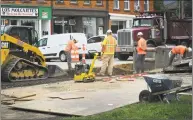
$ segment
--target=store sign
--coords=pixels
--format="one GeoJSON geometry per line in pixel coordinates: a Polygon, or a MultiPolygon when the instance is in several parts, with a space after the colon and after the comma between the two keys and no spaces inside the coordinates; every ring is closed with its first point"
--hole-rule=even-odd
{"type": "Polygon", "coordinates": [[[39,18],[43,20],[51,20],[52,17],[51,12],[51,10],[52,12],[51,7],[39,7],[39,12],[38,10],[39,14],[39,18]]]}
{"type": "Polygon", "coordinates": [[[38,8],[3,8],[2,6],[1,11],[1,16],[29,16],[34,17],[38,16],[38,8]]]}
{"type": "Polygon", "coordinates": [[[58,25],[62,25],[63,24],[64,25],[68,23],[68,21],[55,20],[54,23],[58,25]]]}
{"type": "Polygon", "coordinates": [[[42,17],[43,19],[47,19],[48,17],[48,12],[42,12],[42,17]]]}

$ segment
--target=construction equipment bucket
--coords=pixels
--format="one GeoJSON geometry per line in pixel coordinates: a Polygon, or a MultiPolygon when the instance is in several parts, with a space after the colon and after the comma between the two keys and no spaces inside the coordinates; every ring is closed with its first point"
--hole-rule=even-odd
{"type": "Polygon", "coordinates": [[[58,66],[56,65],[49,65],[47,66],[49,75],[48,77],[55,77],[66,76],[67,74],[65,71],[58,66]]]}

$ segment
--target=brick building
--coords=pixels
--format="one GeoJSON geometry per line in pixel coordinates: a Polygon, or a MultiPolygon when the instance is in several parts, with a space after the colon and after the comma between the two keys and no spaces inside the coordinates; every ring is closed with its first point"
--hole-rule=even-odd
{"type": "Polygon", "coordinates": [[[111,28],[114,34],[115,33],[116,33],[118,29],[128,28],[132,26],[132,21],[135,16],[136,15],[138,11],[152,11],[153,9],[153,0],[110,0],[109,3],[109,13],[110,17],[109,24],[109,28],[111,28]]]}
{"type": "Polygon", "coordinates": [[[81,32],[83,32],[89,37],[105,33],[107,29],[111,28],[114,33],[119,29],[131,27],[132,25],[132,20],[137,12],[135,11],[149,11],[153,10],[153,0],[108,0],[110,1],[102,0],[2,0],[2,6],[1,13],[2,19],[1,23],[3,24],[6,22],[11,25],[25,25],[34,26],[39,33],[40,37],[47,33],[47,34],[58,33],[81,32]]]}
{"type": "Polygon", "coordinates": [[[103,34],[108,28],[109,17],[108,12],[107,5],[108,7],[108,2],[107,2],[103,0],[58,0],[53,3],[53,6],[54,28],[53,32],[55,33],[59,33],[78,32],[83,32],[89,37],[100,34],[103,34]]]}
{"type": "Polygon", "coordinates": [[[38,31],[39,37],[40,37],[45,34],[50,34],[51,32],[51,17],[52,19],[51,10],[51,3],[50,1],[38,0],[1,0],[1,16],[2,20],[1,21],[1,25],[9,24],[10,25],[23,25],[32,26],[38,31]]]}

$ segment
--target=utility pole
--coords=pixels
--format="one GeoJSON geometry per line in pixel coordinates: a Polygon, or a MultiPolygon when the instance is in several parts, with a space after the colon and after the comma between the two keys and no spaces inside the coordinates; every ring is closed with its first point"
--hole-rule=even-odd
{"type": "Polygon", "coordinates": [[[182,19],[184,18],[184,0],[179,0],[179,18],[182,19]]]}

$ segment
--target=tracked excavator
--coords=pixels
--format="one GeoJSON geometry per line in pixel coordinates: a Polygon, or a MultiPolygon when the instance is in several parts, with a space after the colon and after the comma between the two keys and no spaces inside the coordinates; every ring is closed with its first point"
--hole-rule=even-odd
{"type": "Polygon", "coordinates": [[[29,26],[15,26],[10,25],[6,26],[1,26],[1,80],[7,82],[19,81],[28,80],[47,79],[49,77],[63,76],[65,73],[62,69],[55,65],[46,65],[46,62],[44,57],[40,50],[38,48],[38,35],[34,28],[29,26]],[[54,75],[57,73],[59,75],[54,75]]]}

